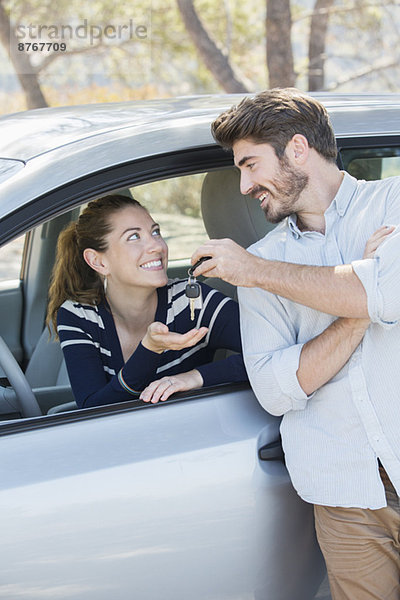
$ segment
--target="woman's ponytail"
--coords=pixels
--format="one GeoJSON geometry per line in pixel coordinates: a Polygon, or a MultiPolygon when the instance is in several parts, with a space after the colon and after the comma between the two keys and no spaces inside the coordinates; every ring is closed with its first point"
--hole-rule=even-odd
{"type": "Polygon", "coordinates": [[[101,301],[102,297],[101,292],[101,282],[98,275],[88,266],[84,259],[78,239],[77,230],[77,223],[74,222],[68,225],[61,233],[58,239],[55,264],[53,270],[51,284],[49,290],[49,299],[47,317],[47,325],[52,324],[54,331],[56,331],[56,320],[58,310],[65,300],[69,299],[84,303],[95,304],[101,301]]]}
{"type": "Polygon", "coordinates": [[[52,325],[55,333],[56,329],[57,311],[67,299],[86,304],[97,305],[105,298],[102,277],[88,265],[84,259],[83,252],[86,248],[91,248],[99,252],[104,252],[107,248],[106,235],[111,232],[110,215],[129,206],[142,207],[133,197],[116,194],[100,198],[89,203],[77,221],[70,224],[60,233],[57,245],[56,258],[53,270],[51,284],[49,290],[49,301],[46,322],[48,326],[52,325]]]}

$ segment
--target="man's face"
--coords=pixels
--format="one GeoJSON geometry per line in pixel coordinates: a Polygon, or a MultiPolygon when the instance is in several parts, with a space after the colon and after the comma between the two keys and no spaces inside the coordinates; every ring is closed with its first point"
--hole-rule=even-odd
{"type": "Polygon", "coordinates": [[[242,194],[248,194],[260,201],[260,205],[264,212],[268,221],[278,223],[291,214],[298,211],[300,207],[299,197],[308,184],[308,175],[298,168],[292,165],[286,155],[281,160],[276,156],[274,148],[268,144],[257,144],[244,138],[233,145],[234,160],[241,173],[240,189],[242,194]]]}

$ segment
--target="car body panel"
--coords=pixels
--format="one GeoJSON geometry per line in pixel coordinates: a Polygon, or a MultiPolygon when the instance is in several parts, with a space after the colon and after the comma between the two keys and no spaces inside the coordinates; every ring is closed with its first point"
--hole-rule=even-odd
{"type": "Polygon", "coordinates": [[[20,170],[6,181],[1,188],[0,219],[3,218],[13,210],[17,210],[31,201],[53,189],[56,189],[70,182],[111,167],[127,163],[150,156],[176,152],[190,148],[194,134],[198,146],[211,144],[210,136],[200,124],[181,123],[177,124],[172,122],[161,129],[140,128],[137,134],[140,138],[140,143],[135,143],[130,131],[123,129],[119,131],[79,141],[68,147],[68,153],[63,145],[50,153],[45,153],[28,161],[24,168],[20,170]],[[53,168],[50,172],[48,166],[50,160],[53,168]],[[114,152],[115,144],[118,148],[118,153],[114,152]]]}
{"type": "Polygon", "coordinates": [[[309,600],[321,582],[322,564],[312,533],[312,510],[295,495],[283,463],[259,461],[257,447],[276,438],[279,421],[263,411],[250,390],[235,392],[161,405],[151,409],[133,410],[63,423],[60,414],[58,424],[1,437],[0,496],[2,535],[0,598],[45,598],[126,599],[128,591],[141,600],[170,599],[210,600],[263,598],[309,600]],[[301,572],[313,574],[298,587],[301,572]],[[298,544],[301,540],[303,552],[299,555],[298,544]]]}

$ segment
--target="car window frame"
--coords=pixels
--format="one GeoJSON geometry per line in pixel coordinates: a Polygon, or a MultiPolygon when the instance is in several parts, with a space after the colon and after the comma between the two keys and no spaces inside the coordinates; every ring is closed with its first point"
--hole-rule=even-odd
{"type": "MultiPolygon", "coordinates": [[[[233,163],[232,155],[215,145],[211,145],[164,154],[138,160],[97,172],[70,182],[37,198],[19,210],[11,214],[3,220],[0,232],[0,245],[22,234],[29,236],[32,229],[101,195],[120,189],[163,179],[199,173],[206,173],[212,170],[231,167],[233,163]]],[[[0,436],[33,429],[99,417],[122,412],[160,407],[167,403],[188,401],[243,390],[250,389],[249,383],[231,383],[175,394],[173,398],[162,403],[152,404],[145,404],[134,398],[121,403],[112,403],[102,406],[75,410],[36,417],[0,422],[0,436]]]]}
{"type": "Polygon", "coordinates": [[[11,420],[7,421],[0,421],[0,438],[3,436],[61,425],[76,423],[88,420],[106,417],[110,415],[122,414],[144,410],[155,410],[160,408],[169,404],[178,404],[207,399],[223,395],[243,392],[252,390],[249,382],[232,382],[234,383],[223,384],[177,393],[172,397],[163,402],[159,402],[155,404],[145,403],[136,399],[128,400],[122,402],[93,407],[79,408],[69,411],[11,420]]]}
{"type": "MultiPolygon", "coordinates": [[[[337,140],[338,152],[338,157],[337,164],[341,170],[345,170],[345,166],[346,162],[343,158],[343,151],[350,150],[354,150],[354,151],[367,149],[374,150],[374,149],[378,150],[384,148],[400,148],[400,139],[398,135],[365,136],[355,137],[354,135],[350,137],[342,137],[337,140]]],[[[355,158],[353,155],[352,160],[355,158]]]]}
{"type": "Polygon", "coordinates": [[[116,190],[152,182],[161,179],[206,172],[212,170],[232,166],[233,162],[232,154],[215,145],[196,147],[139,159],[93,173],[70,182],[36,198],[18,210],[11,213],[4,218],[0,226],[0,246],[48,220],[62,213],[70,210],[94,198],[116,190]]]}

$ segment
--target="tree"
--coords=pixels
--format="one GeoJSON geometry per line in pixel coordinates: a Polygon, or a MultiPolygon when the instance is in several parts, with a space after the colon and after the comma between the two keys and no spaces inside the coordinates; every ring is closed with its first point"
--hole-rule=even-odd
{"type": "Polygon", "coordinates": [[[296,77],[294,66],[291,34],[292,26],[292,22],[290,0],[267,0],[266,7],[266,54],[269,79],[269,87],[295,87],[296,77]]]}
{"type": "MultiPolygon", "coordinates": [[[[296,85],[297,75],[295,71],[292,44],[292,15],[291,0],[266,0],[266,17],[265,21],[267,78],[269,87],[291,87],[296,85]]],[[[192,0],[176,0],[179,10],[188,32],[206,66],[213,74],[225,92],[242,92],[249,91],[249,87],[236,75],[232,64],[208,33],[195,8],[192,0]]],[[[316,0],[311,16],[311,23],[309,37],[309,90],[323,89],[324,83],[325,47],[330,11],[335,0],[316,0]]]]}
{"type": "MultiPolygon", "coordinates": [[[[311,10],[306,9],[303,2],[292,0],[263,0],[266,11],[266,46],[268,83],[270,87],[294,85],[312,91],[328,89],[333,91],[349,84],[371,80],[371,85],[378,85],[377,89],[397,90],[399,78],[399,60],[396,52],[400,39],[400,0],[315,0],[311,10]],[[303,53],[304,58],[299,58],[299,48],[308,39],[307,50],[303,53]],[[293,55],[293,31],[297,31],[296,46],[296,62],[293,55]],[[326,60],[329,61],[331,81],[327,83],[326,72],[326,60]],[[303,28],[298,32],[299,25],[303,23],[309,23],[308,32],[303,28]],[[332,37],[328,45],[329,30],[332,37]],[[360,61],[365,66],[359,67],[360,61]]],[[[247,3],[249,16],[254,12],[247,3]]],[[[247,59],[252,60],[252,55],[250,51],[247,59]]],[[[196,39],[192,37],[193,43],[197,43],[196,39]]],[[[197,0],[199,7],[202,0],[197,0]]],[[[210,56],[209,62],[213,62],[210,56]]]]}
{"type": "Polygon", "coordinates": [[[16,48],[18,44],[18,40],[10,24],[10,18],[4,6],[3,0],[0,0],[0,40],[7,51],[16,73],[19,81],[25,93],[27,106],[29,108],[39,108],[48,106],[40,86],[38,78],[38,74],[31,64],[28,55],[23,52],[11,52],[12,47],[16,48]]]}
{"type": "Polygon", "coordinates": [[[334,4],[334,0],[316,0],[313,12],[311,17],[309,41],[308,59],[308,90],[311,91],[323,90],[325,86],[325,69],[324,69],[326,54],[325,56],[326,40],[329,20],[330,10],[334,4]]]}
{"type": "MultiPolygon", "coordinates": [[[[92,0],[89,6],[83,4],[78,0],[59,0],[55,3],[51,0],[0,0],[0,42],[6,50],[25,95],[27,108],[39,108],[48,106],[43,89],[42,81],[56,62],[64,61],[64,65],[68,65],[67,69],[54,69],[60,81],[69,69],[74,68],[76,78],[86,71],[86,75],[89,80],[91,69],[98,70],[98,75],[103,78],[107,69],[112,69],[116,74],[121,63],[121,54],[126,53],[126,65],[132,56],[136,57],[137,53],[131,38],[127,38],[122,35],[103,35],[106,30],[112,32],[113,19],[123,17],[129,23],[130,10],[127,3],[107,0],[92,0]],[[65,32],[75,31],[75,39],[69,39],[65,53],[55,50],[32,52],[34,45],[41,45],[43,39],[40,32],[37,39],[26,38],[40,44],[28,44],[33,47],[30,52],[18,50],[21,41],[16,32],[36,27],[35,32],[41,28],[46,32],[57,30],[63,36],[65,32]],[[88,38],[93,26],[93,36],[101,31],[101,36],[83,40],[76,33],[76,29],[79,25],[88,38]],[[81,61],[73,67],[73,60],[81,61]],[[32,15],[36,19],[32,25],[32,15]],[[29,22],[30,26],[20,24],[29,22]],[[92,25],[93,20],[97,25],[92,25]]],[[[139,80],[144,79],[136,61],[135,68],[129,71],[136,74],[139,80]]],[[[63,39],[56,37],[58,47],[63,39]]],[[[118,77],[122,80],[123,76],[120,72],[118,77]]]]}
{"type": "Polygon", "coordinates": [[[229,93],[241,93],[249,91],[246,85],[235,72],[227,57],[207,32],[196,11],[193,4],[193,0],[177,0],[177,4],[181,15],[187,30],[204,62],[224,90],[229,93]]]}
{"type": "MultiPolygon", "coordinates": [[[[22,53],[10,57],[30,108],[53,103],[72,103],[67,90],[80,85],[89,91],[83,102],[97,100],[98,80],[103,86],[107,99],[118,100],[120,91],[144,89],[140,97],[214,93],[219,91],[244,93],[275,86],[295,86],[307,90],[351,90],[356,82],[362,89],[397,90],[400,82],[397,51],[400,34],[400,0],[246,0],[223,0],[217,3],[213,0],[152,0],[150,9],[152,28],[149,43],[141,48],[129,39],[111,41],[100,39],[85,49],[71,42],[65,54],[51,53],[46,56],[22,53]],[[147,63],[141,62],[140,51],[143,47],[150,54],[147,63]],[[151,84],[146,91],[146,80],[151,84]]],[[[93,0],[89,3],[73,0],[0,0],[0,41],[7,50],[15,46],[15,28],[22,14],[28,22],[31,14],[37,15],[44,23],[74,22],[94,16],[95,22],[103,27],[122,14],[127,20],[137,8],[147,3],[128,3],[123,0],[93,0]],[[13,5],[11,25],[7,11],[13,5]]]]}

